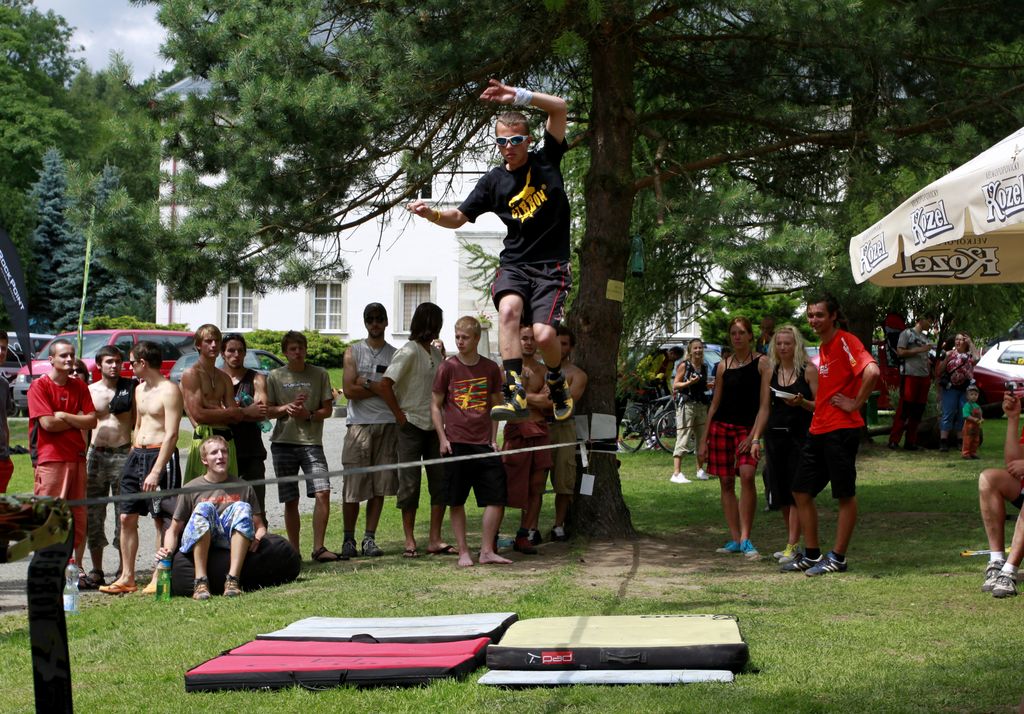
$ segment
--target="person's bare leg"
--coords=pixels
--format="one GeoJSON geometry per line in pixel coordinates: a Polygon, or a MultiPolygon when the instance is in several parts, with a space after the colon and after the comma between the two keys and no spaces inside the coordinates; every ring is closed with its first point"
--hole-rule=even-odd
{"type": "Polygon", "coordinates": [[[482,564],[510,564],[514,562],[497,554],[494,549],[494,544],[504,513],[504,506],[485,506],[482,520],[482,538],[478,561],[482,564]]]}
{"type": "Polygon", "coordinates": [[[723,512],[730,534],[730,540],[734,541],[738,543],[741,541],[739,505],[735,492],[735,476],[725,476],[719,478],[720,484],[720,501],[723,512]]]}
{"type": "MultiPolygon", "coordinates": [[[[368,500],[366,504],[365,529],[371,531],[376,531],[383,510],[384,500],[384,496],[378,496],[368,500]]],[[[347,526],[345,530],[350,530],[347,526]]],[[[358,511],[358,504],[356,504],[357,509],[358,511]]],[[[355,524],[353,522],[353,530],[355,524]]]]}
{"type": "Polygon", "coordinates": [[[681,468],[682,456],[673,456],[673,474],[677,474],[681,472],[681,468]]]}
{"type": "Polygon", "coordinates": [[[228,574],[237,578],[239,577],[251,543],[250,539],[246,538],[241,532],[234,531],[231,538],[230,557],[230,562],[228,574]]]}
{"type": "Polygon", "coordinates": [[[206,531],[196,542],[193,547],[192,551],[194,559],[194,570],[196,579],[207,577],[207,566],[212,537],[212,531],[206,531]]]}
{"type": "Polygon", "coordinates": [[[122,567],[120,577],[115,581],[117,584],[134,585],[136,573],[135,569],[138,546],[138,514],[120,514],[121,530],[120,543],[122,567]]]}
{"type": "Polygon", "coordinates": [[[819,548],[818,529],[818,515],[814,498],[811,494],[799,492],[794,492],[794,498],[796,502],[802,533],[806,547],[811,549],[815,548],[819,548]]]}
{"type": "Polygon", "coordinates": [[[757,491],[756,487],[755,470],[754,466],[742,466],[740,470],[740,479],[741,487],[739,505],[740,531],[741,541],[750,539],[751,532],[756,510],[757,491]]]}
{"type": "Polygon", "coordinates": [[[466,517],[464,505],[452,505],[450,508],[450,519],[453,531],[455,535],[459,556],[457,565],[460,567],[470,567],[474,565],[468,545],[466,533],[466,517]]]}
{"type": "Polygon", "coordinates": [[[325,537],[330,513],[330,490],[316,492],[314,500],[313,521],[312,525],[313,535],[313,551],[315,552],[324,546],[325,537]]]}
{"type": "Polygon", "coordinates": [[[569,507],[573,500],[573,496],[569,494],[556,494],[555,499],[555,509],[554,526],[559,527],[564,527],[569,507]]]}
{"type": "Polygon", "coordinates": [[[103,547],[91,547],[89,550],[90,559],[92,564],[92,569],[96,571],[103,572],[103,547]]]}
{"type": "Polygon", "coordinates": [[[296,551],[301,553],[300,542],[300,527],[299,506],[298,499],[294,499],[284,503],[284,519],[289,542],[296,551]]]}
{"type": "Polygon", "coordinates": [[[799,515],[796,506],[784,506],[782,510],[784,520],[787,530],[787,544],[798,544],[801,532],[799,515]]]}
{"type": "MultiPolygon", "coordinates": [[[[345,532],[354,532],[357,524],[360,507],[360,503],[346,503],[342,502],[343,528],[345,532]]],[[[369,522],[369,504],[368,502],[367,513],[367,529],[371,529],[369,522]]]]}
{"type": "Polygon", "coordinates": [[[845,555],[849,546],[852,535],[857,519],[858,508],[857,501],[855,496],[839,499],[838,518],[836,537],[833,551],[845,555]]]}
{"type": "Polygon", "coordinates": [[[499,327],[499,351],[503,360],[522,358],[520,335],[520,323],[524,304],[521,296],[514,293],[506,293],[500,298],[498,311],[499,327]]]}
{"type": "Polygon", "coordinates": [[[994,551],[1003,552],[1005,548],[1005,532],[1006,502],[1014,500],[1019,494],[1020,483],[1015,479],[1004,469],[985,469],[979,476],[979,506],[990,549],[994,551]],[[1017,490],[1017,494],[1013,494],[1013,490],[1017,490]]]}
{"type": "Polygon", "coordinates": [[[556,329],[551,325],[543,323],[535,323],[533,326],[534,337],[539,351],[542,355],[544,359],[544,363],[550,369],[552,365],[560,369],[561,359],[561,348],[556,329]]]}
{"type": "Polygon", "coordinates": [[[402,516],[403,530],[405,538],[405,547],[407,552],[416,552],[415,524],[417,508],[402,509],[402,516]]]}
{"type": "Polygon", "coordinates": [[[450,546],[441,539],[441,531],[443,523],[446,506],[442,505],[431,505],[430,510],[429,543],[428,548],[432,551],[438,551],[450,546]]]}
{"type": "Polygon", "coordinates": [[[528,506],[526,512],[524,528],[534,530],[538,529],[539,521],[539,514],[541,510],[543,494],[546,483],[546,471],[542,470],[531,472],[528,495],[528,506]]]}

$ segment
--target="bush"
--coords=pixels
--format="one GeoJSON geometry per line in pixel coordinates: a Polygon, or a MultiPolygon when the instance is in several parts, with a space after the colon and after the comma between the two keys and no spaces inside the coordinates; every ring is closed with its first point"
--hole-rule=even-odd
{"type": "MultiPolygon", "coordinates": [[[[333,336],[320,334],[314,331],[303,331],[308,344],[307,359],[311,364],[325,368],[341,368],[343,364],[343,359],[348,343],[333,336]]],[[[263,349],[283,357],[281,346],[281,340],[285,332],[270,330],[256,330],[245,334],[248,349],[263,349]]]]}
{"type": "Polygon", "coordinates": [[[159,324],[141,320],[133,316],[126,316],[117,317],[103,316],[97,316],[92,318],[82,326],[84,330],[123,329],[159,329],[181,331],[190,331],[187,324],[181,323],[159,324]]]}

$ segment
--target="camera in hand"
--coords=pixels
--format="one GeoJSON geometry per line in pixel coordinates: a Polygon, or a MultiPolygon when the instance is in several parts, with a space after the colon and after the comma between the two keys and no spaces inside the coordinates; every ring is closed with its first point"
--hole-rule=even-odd
{"type": "Polygon", "coordinates": [[[1024,382],[1010,381],[1006,381],[1004,384],[1004,389],[1008,392],[1017,397],[1024,396],[1024,382]]]}

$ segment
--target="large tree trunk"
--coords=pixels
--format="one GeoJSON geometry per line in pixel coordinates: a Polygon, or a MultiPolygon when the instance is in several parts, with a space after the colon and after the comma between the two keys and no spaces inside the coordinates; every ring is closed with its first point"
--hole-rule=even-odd
{"type": "MultiPolygon", "coordinates": [[[[571,318],[578,334],[577,362],[589,375],[588,388],[578,408],[584,414],[615,414],[617,352],[622,330],[622,301],[609,298],[609,281],[624,281],[630,246],[629,233],[634,192],[632,153],[635,124],[633,81],[634,54],[629,29],[633,20],[630,1],[606,4],[604,22],[589,39],[593,89],[589,139],[591,163],[585,182],[586,230],[580,249],[579,290],[571,318]]],[[[593,453],[588,471],[595,476],[593,496],[579,496],[572,505],[571,524],[574,533],[594,537],[619,537],[635,535],[629,511],[623,499],[615,452],[593,453]]]]}

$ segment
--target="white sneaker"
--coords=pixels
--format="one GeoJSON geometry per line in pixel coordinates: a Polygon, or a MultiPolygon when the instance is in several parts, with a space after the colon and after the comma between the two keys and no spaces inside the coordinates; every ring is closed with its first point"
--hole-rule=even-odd
{"type": "Polygon", "coordinates": [[[709,480],[709,478],[705,472],[703,468],[699,468],[696,474],[696,479],[703,481],[709,480]]]}
{"type": "Polygon", "coordinates": [[[670,478],[671,483],[677,483],[682,484],[687,483],[691,483],[691,480],[687,479],[684,474],[680,473],[674,473],[670,478]]]}

